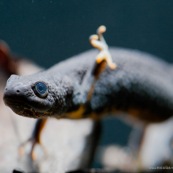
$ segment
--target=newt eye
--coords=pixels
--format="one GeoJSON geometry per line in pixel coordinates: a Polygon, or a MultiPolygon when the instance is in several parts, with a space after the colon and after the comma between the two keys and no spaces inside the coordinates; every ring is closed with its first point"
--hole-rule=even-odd
{"type": "Polygon", "coordinates": [[[37,96],[43,98],[47,96],[48,94],[48,89],[47,85],[43,82],[39,82],[35,83],[35,84],[33,88],[34,91],[37,96]]]}

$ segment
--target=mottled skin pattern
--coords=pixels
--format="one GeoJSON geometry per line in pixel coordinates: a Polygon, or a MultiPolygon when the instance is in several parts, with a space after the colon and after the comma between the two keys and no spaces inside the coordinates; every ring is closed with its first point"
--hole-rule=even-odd
{"type": "Polygon", "coordinates": [[[113,61],[117,64],[117,68],[114,71],[107,67],[101,74],[95,86],[93,95],[89,103],[85,104],[87,99],[86,98],[92,81],[91,72],[95,63],[95,58],[98,53],[96,50],[91,50],[78,55],[60,63],[45,71],[28,76],[22,76],[12,75],[8,81],[4,93],[4,100],[7,105],[10,106],[13,111],[20,115],[35,118],[51,117],[64,118],[71,118],[70,113],[78,110],[82,104],[85,108],[85,115],[82,114],[79,118],[91,116],[93,114],[98,117],[102,114],[115,114],[121,112],[142,120],[149,122],[163,121],[173,115],[173,80],[172,65],[171,65],[148,54],[133,50],[114,48],[109,49],[113,59],[113,61]],[[48,86],[48,96],[45,98],[40,98],[35,95],[31,87],[38,81],[44,81],[48,86]]]}

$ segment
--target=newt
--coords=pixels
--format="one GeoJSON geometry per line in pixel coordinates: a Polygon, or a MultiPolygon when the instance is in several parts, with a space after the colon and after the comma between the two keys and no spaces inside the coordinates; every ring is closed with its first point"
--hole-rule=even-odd
{"type": "Polygon", "coordinates": [[[35,130],[34,137],[38,136],[36,142],[40,142],[39,136],[41,130],[44,126],[45,122],[45,118],[53,117],[59,119],[59,118],[76,119],[87,118],[100,119],[105,115],[123,115],[128,118],[137,119],[147,123],[164,121],[173,115],[173,66],[170,64],[154,56],[140,51],[120,48],[108,48],[103,36],[105,29],[103,26],[98,29],[97,34],[90,37],[91,44],[101,52],[94,50],[90,50],[70,58],[59,63],[47,70],[34,74],[26,76],[12,75],[8,80],[4,92],[4,103],[8,106],[17,114],[27,117],[39,119],[38,124],[39,130],[35,130]]]}

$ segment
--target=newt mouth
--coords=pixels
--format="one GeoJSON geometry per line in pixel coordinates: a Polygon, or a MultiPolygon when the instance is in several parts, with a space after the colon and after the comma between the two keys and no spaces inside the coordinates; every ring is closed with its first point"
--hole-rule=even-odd
{"type": "Polygon", "coordinates": [[[27,117],[36,118],[46,118],[44,117],[48,114],[45,112],[41,112],[37,111],[34,109],[29,105],[22,101],[16,100],[14,102],[14,99],[6,98],[4,100],[5,104],[11,108],[16,114],[27,117]]]}

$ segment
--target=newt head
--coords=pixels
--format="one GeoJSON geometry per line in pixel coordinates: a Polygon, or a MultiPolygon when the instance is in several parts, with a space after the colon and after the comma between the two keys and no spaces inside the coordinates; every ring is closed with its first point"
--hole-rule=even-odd
{"type": "Polygon", "coordinates": [[[63,80],[59,75],[59,78],[57,74],[56,79],[55,79],[49,75],[48,76],[45,72],[41,72],[33,75],[25,76],[11,75],[7,82],[4,93],[4,101],[7,106],[8,106],[16,113],[23,116],[35,118],[42,118],[50,116],[58,117],[62,117],[64,113],[66,113],[72,104],[73,88],[71,84],[71,80],[67,77],[63,75],[63,80]]]}

